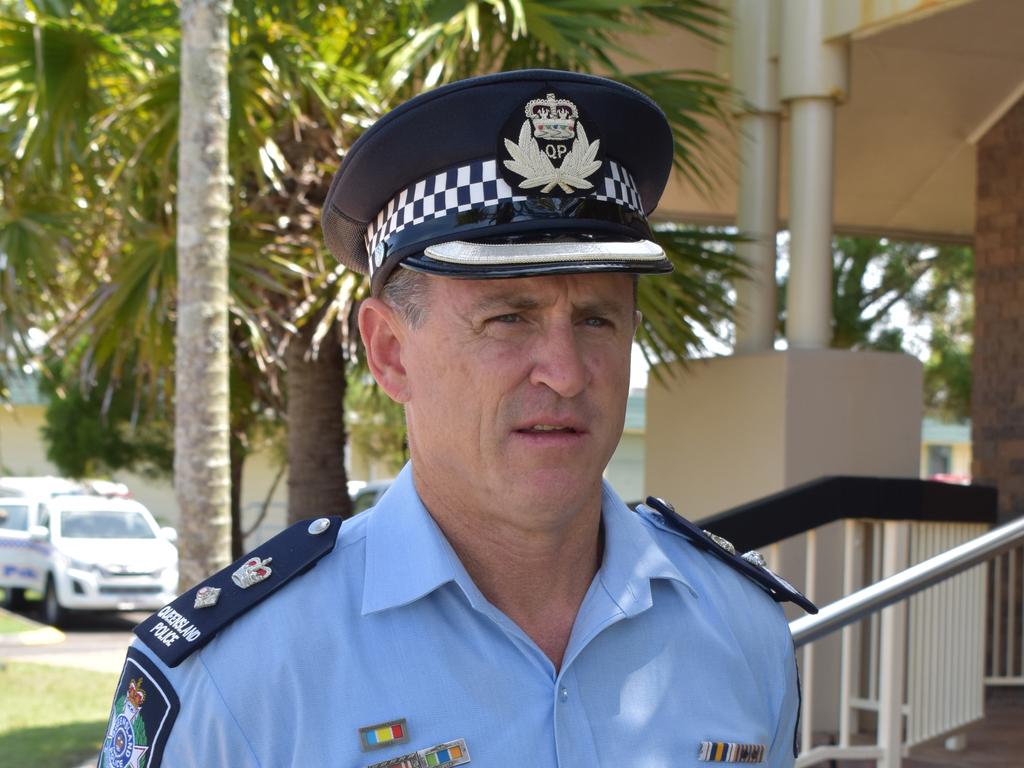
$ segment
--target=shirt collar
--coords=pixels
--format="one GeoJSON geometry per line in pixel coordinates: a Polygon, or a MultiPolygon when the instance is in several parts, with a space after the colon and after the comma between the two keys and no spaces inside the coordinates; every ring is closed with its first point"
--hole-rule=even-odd
{"type": "Polygon", "coordinates": [[[603,482],[602,513],[604,529],[604,557],[598,577],[609,596],[627,616],[635,615],[652,606],[650,581],[656,579],[665,579],[678,582],[696,597],[698,593],[664,551],[656,539],[654,530],[621,500],[608,483],[603,482]]]}
{"type": "MultiPolygon", "coordinates": [[[[415,488],[411,463],[405,466],[391,486],[368,515],[366,534],[366,564],[362,609],[363,615],[412,603],[450,582],[456,582],[473,603],[478,591],[455,552],[421,501],[415,488]]],[[[650,527],[631,511],[605,481],[602,496],[602,515],[604,530],[604,555],[598,578],[610,597],[626,615],[636,615],[652,605],[650,579],[667,579],[679,582],[696,596],[696,591],[659,546],[650,527]]]]}
{"type": "Polygon", "coordinates": [[[449,582],[469,582],[469,577],[454,551],[420,499],[414,485],[411,463],[407,463],[394,482],[368,515],[366,535],[366,566],[362,612],[366,614],[411,603],[449,582]]]}

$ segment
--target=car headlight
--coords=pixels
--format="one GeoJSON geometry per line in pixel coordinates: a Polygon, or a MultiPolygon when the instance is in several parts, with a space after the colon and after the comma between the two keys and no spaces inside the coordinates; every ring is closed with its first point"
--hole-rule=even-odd
{"type": "Polygon", "coordinates": [[[157,578],[163,578],[173,576],[176,578],[177,574],[177,566],[175,562],[164,567],[158,569],[153,572],[152,575],[157,578]]]}
{"type": "Polygon", "coordinates": [[[88,562],[66,557],[67,568],[71,569],[78,570],[96,574],[100,573],[99,566],[88,562]]]}

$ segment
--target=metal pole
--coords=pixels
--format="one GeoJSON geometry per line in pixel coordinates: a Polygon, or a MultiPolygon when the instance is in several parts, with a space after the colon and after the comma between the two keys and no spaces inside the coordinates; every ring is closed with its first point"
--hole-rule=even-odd
{"type": "MultiPolygon", "coordinates": [[[[887,607],[882,611],[879,694],[879,710],[877,742],[882,754],[877,761],[878,768],[900,768],[902,741],[902,714],[904,694],[906,611],[905,602],[887,607]]],[[[903,570],[907,560],[907,522],[885,522],[884,527],[884,569],[887,574],[894,575],[903,570]]]]}

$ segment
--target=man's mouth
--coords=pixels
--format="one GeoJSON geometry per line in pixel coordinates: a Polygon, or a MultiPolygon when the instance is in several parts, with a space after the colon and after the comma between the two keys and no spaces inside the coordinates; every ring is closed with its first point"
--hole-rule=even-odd
{"type": "Polygon", "coordinates": [[[574,428],[569,426],[562,426],[546,424],[537,424],[525,429],[521,429],[516,431],[531,433],[549,433],[553,432],[570,433],[575,433],[578,431],[574,428]]]}

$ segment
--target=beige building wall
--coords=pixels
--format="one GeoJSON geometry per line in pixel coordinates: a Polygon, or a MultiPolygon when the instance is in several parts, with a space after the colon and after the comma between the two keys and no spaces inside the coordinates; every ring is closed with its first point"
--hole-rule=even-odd
{"type": "Polygon", "coordinates": [[[676,367],[663,384],[652,376],[647,393],[645,492],[669,499],[690,518],[698,519],[828,473],[917,477],[920,448],[922,372],[920,362],[908,355],[830,350],[793,350],[692,361],[688,368],[676,367]]]}
{"type": "MultiPolygon", "coordinates": [[[[7,475],[22,476],[60,475],[59,471],[46,457],[46,448],[40,431],[44,423],[45,406],[32,404],[0,407],[0,472],[7,475]]],[[[276,458],[273,451],[267,450],[250,457],[244,468],[242,498],[243,530],[253,526],[277,474],[276,458]]],[[[178,506],[170,479],[154,479],[128,472],[118,472],[113,479],[126,484],[131,490],[134,498],[147,507],[162,525],[177,526],[179,517],[178,506]]],[[[255,546],[283,527],[286,513],[286,477],[281,480],[271,498],[266,518],[247,540],[247,546],[255,546]]]]}

